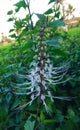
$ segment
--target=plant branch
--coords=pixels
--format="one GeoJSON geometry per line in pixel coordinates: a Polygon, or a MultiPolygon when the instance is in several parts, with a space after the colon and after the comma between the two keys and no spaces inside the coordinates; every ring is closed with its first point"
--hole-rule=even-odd
{"type": "Polygon", "coordinates": [[[27,6],[30,17],[31,25],[32,31],[34,29],[33,26],[32,16],[30,8],[30,0],[28,1],[29,0],[25,0],[25,2],[27,6]]]}

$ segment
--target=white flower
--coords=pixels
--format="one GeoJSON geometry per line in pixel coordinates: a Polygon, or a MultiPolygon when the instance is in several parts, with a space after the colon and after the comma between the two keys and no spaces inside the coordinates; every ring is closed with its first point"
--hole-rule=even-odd
{"type": "Polygon", "coordinates": [[[38,86],[36,90],[37,90],[38,94],[37,92],[36,98],[38,96],[40,96],[40,87],[38,86]]]}
{"type": "Polygon", "coordinates": [[[31,96],[32,102],[34,99],[34,94],[32,94],[31,96]]]}
{"type": "Polygon", "coordinates": [[[43,45],[41,48],[42,52],[44,49],[43,45]]]}
{"type": "Polygon", "coordinates": [[[44,105],[47,112],[48,112],[48,106],[47,106],[45,101],[45,97],[42,93],[41,98],[42,102],[43,100],[43,105],[44,105]]]}
{"type": "Polygon", "coordinates": [[[33,92],[34,88],[33,86],[31,89],[31,92],[33,92]]]}
{"type": "Polygon", "coordinates": [[[33,58],[35,58],[33,59],[37,58],[37,56],[36,54],[33,58]]]}
{"type": "Polygon", "coordinates": [[[44,100],[43,105],[44,105],[47,112],[48,114],[49,110],[49,109],[45,101],[44,100]]]}
{"type": "Polygon", "coordinates": [[[45,97],[42,93],[41,98],[42,102],[43,100],[43,105],[44,103],[45,97]]]}
{"type": "Polygon", "coordinates": [[[35,76],[35,80],[37,83],[41,81],[40,75],[38,74],[36,75],[35,76]]]}
{"type": "Polygon", "coordinates": [[[42,81],[42,85],[44,86],[45,90],[47,90],[46,83],[45,81],[42,81]]]}
{"type": "Polygon", "coordinates": [[[41,53],[39,53],[39,56],[41,56],[41,53]]]}
{"type": "Polygon", "coordinates": [[[38,57],[38,61],[39,60],[42,58],[38,57]]]}
{"type": "Polygon", "coordinates": [[[52,65],[50,64],[48,68],[48,73],[50,76],[51,78],[52,70],[52,65]]]}
{"type": "Polygon", "coordinates": [[[40,70],[40,74],[44,75],[44,70],[40,70]]]}
{"type": "Polygon", "coordinates": [[[40,67],[36,67],[36,72],[40,71],[40,67]]]}
{"type": "Polygon", "coordinates": [[[37,64],[34,62],[33,61],[30,65],[30,67],[33,66],[35,67],[37,64]]]}
{"type": "Polygon", "coordinates": [[[44,53],[44,57],[46,57],[46,53],[44,53]]]}
{"type": "Polygon", "coordinates": [[[38,48],[34,51],[37,52],[38,52],[38,48]]]}
{"type": "Polygon", "coordinates": [[[34,78],[32,76],[30,80],[31,80],[31,86],[34,87],[36,82],[34,78]]]}
{"type": "Polygon", "coordinates": [[[44,45],[45,49],[47,48],[45,43],[45,47],[44,45]]]}
{"type": "Polygon", "coordinates": [[[38,45],[40,45],[40,42],[38,42],[38,45]]]}
{"type": "Polygon", "coordinates": [[[44,69],[47,70],[48,69],[48,65],[46,63],[44,69]]]}
{"type": "Polygon", "coordinates": [[[39,92],[40,92],[40,87],[38,86],[36,90],[39,92]]]}
{"type": "Polygon", "coordinates": [[[28,95],[32,94],[32,92],[27,92],[26,95],[28,95]]]}
{"type": "Polygon", "coordinates": [[[50,63],[50,59],[49,60],[48,58],[47,63],[50,63]]]}
{"type": "Polygon", "coordinates": [[[43,59],[41,62],[42,66],[44,63],[43,59]]]}
{"type": "Polygon", "coordinates": [[[53,99],[50,91],[47,92],[49,96],[50,97],[52,102],[53,102],[53,99]]]}
{"type": "Polygon", "coordinates": [[[33,69],[31,72],[31,76],[35,76],[35,71],[33,69]]]}

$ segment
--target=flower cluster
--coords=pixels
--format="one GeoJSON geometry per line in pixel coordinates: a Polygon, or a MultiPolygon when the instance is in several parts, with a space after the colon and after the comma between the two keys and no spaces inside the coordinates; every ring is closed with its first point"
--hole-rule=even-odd
{"type": "MultiPolygon", "coordinates": [[[[18,91],[14,93],[22,95],[24,94],[25,95],[30,95],[30,99],[32,100],[26,104],[22,106],[25,107],[27,105],[31,105],[34,100],[39,97],[40,97],[41,100],[47,111],[48,107],[47,109],[46,98],[47,97],[49,97],[53,103],[53,98],[55,97],[51,94],[50,87],[52,85],[59,84],[65,82],[66,80],[64,82],[63,79],[64,77],[67,72],[67,71],[69,67],[69,65],[67,64],[60,67],[54,67],[50,60],[49,55],[47,55],[46,50],[46,43],[45,43],[41,41],[41,42],[38,43],[36,51],[36,55],[34,56],[33,61],[30,65],[30,69],[27,75],[23,75],[25,76],[23,77],[27,79],[27,83],[26,81],[23,85],[17,84],[17,86],[15,87],[17,90],[18,91]],[[28,87],[23,87],[24,85],[24,84],[28,87]]],[[[66,79],[68,80],[70,79],[66,79]]]]}

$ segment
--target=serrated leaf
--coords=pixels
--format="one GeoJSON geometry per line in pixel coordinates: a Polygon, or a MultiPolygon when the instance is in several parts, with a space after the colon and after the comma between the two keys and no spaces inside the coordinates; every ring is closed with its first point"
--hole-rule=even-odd
{"type": "Polygon", "coordinates": [[[34,120],[33,122],[29,120],[27,120],[24,126],[24,130],[33,130],[34,126],[34,122],[35,124],[34,120]]]}

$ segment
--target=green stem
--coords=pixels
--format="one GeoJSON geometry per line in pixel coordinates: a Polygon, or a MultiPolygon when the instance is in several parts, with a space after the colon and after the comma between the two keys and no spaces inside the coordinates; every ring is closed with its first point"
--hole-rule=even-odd
{"type": "Polygon", "coordinates": [[[37,128],[37,123],[40,111],[40,110],[42,103],[41,98],[41,94],[39,98],[40,98],[39,101],[40,99],[38,106],[36,116],[34,127],[34,129],[32,130],[36,130],[37,128]]]}
{"type": "Polygon", "coordinates": [[[28,10],[30,17],[31,25],[32,31],[34,29],[33,26],[32,16],[30,8],[30,4],[30,0],[29,1],[27,0],[26,1],[28,10]]]}

